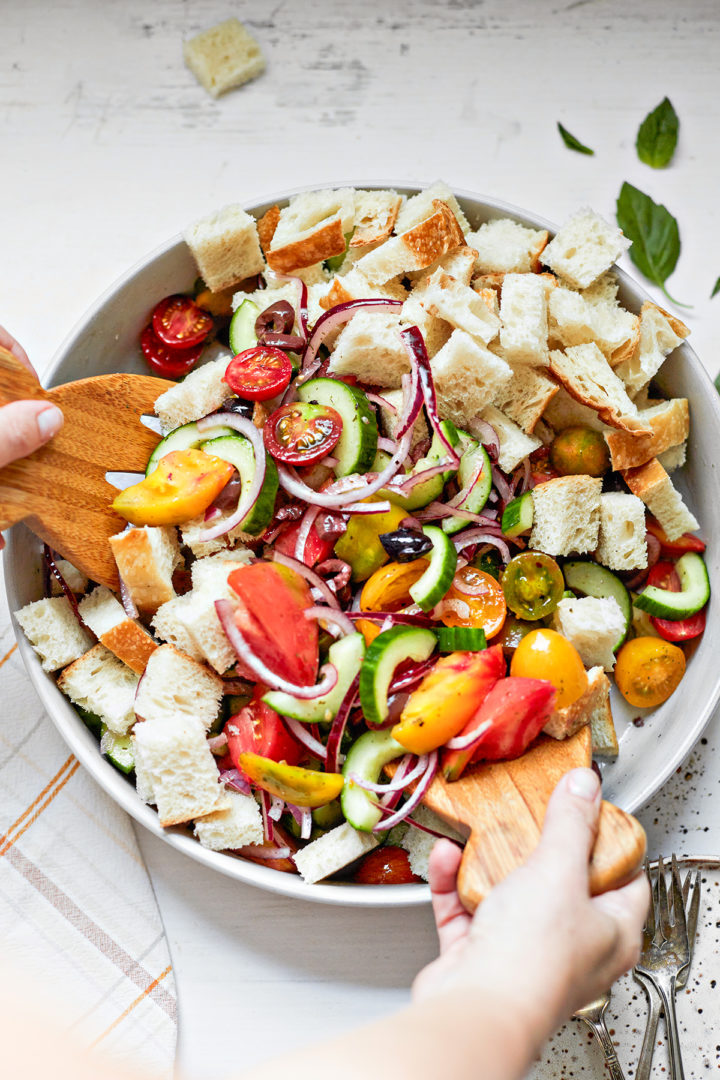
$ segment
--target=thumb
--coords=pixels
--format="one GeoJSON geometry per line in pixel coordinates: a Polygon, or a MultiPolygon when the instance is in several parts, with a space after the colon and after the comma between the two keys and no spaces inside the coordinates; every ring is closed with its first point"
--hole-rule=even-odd
{"type": "Polygon", "coordinates": [[[596,836],[601,797],[600,780],[591,769],[580,768],[571,771],[563,777],[557,785],[548,804],[540,843],[537,850],[537,857],[552,861],[555,871],[587,880],[590,853],[596,836]]]}
{"type": "Polygon", "coordinates": [[[17,401],[0,408],[0,468],[35,451],[47,442],[61,429],[64,419],[61,411],[55,406],[42,401],[17,401]]]}

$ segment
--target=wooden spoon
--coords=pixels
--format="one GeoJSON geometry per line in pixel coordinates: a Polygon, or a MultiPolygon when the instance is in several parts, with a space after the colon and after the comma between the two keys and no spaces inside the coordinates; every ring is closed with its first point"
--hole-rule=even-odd
{"type": "Polygon", "coordinates": [[[153,405],[158,396],[175,384],[156,377],[118,373],[82,379],[47,391],[11,353],[0,347],[0,406],[19,399],[43,400],[59,406],[65,417],[64,427],[51,441],[35,453],[0,470],[0,532],[22,520],[39,537],[89,577],[115,591],[119,589],[118,572],[107,538],[123,530],[127,523],[110,506],[118,491],[105,478],[106,472],[143,472],[160,436],[143,425],[140,416],[153,412],[153,405]]]}

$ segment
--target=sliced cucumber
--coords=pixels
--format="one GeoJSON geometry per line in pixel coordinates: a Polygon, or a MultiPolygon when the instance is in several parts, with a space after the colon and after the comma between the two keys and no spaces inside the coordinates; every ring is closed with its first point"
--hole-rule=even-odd
{"type": "Polygon", "coordinates": [[[388,729],[378,731],[369,731],[360,736],[352,745],[346,757],[342,770],[345,782],[341,795],[341,804],[344,815],[349,824],[358,830],[370,832],[383,815],[378,808],[378,796],[367,791],[349,779],[351,774],[372,783],[377,783],[383,766],[392,760],[405,754],[406,750],[392,736],[388,729]]]}
{"type": "Polygon", "coordinates": [[[672,620],[682,620],[696,613],[704,607],[710,596],[710,584],[706,566],[701,556],[694,552],[686,552],[674,565],[680,581],[680,591],[674,592],[654,586],[648,586],[635,598],[635,606],[656,617],[672,620]]]}
{"type": "Polygon", "coordinates": [[[117,769],[127,775],[133,771],[135,766],[134,757],[130,735],[119,735],[109,730],[107,725],[103,724],[100,745],[100,750],[117,769]]]}
{"type": "MultiPolygon", "coordinates": [[[[485,448],[474,440],[463,453],[458,470],[457,479],[460,491],[468,484],[482,462],[482,470],[478,479],[466,497],[458,505],[458,509],[463,509],[474,514],[480,513],[485,505],[489,496],[492,485],[491,463],[485,448]]],[[[469,521],[460,517],[450,517],[443,520],[442,525],[443,531],[449,534],[453,534],[467,525],[469,521]]]]}
{"type": "Polygon", "coordinates": [[[622,581],[610,571],[594,562],[586,561],[569,561],[564,564],[563,571],[566,585],[573,594],[598,598],[612,598],[616,600],[625,620],[625,630],[614,647],[616,650],[626,638],[632,619],[632,605],[629,593],[622,581]]]}
{"type": "Polygon", "coordinates": [[[354,632],[336,641],[329,647],[328,660],[336,667],[338,674],[338,682],[331,692],[325,697],[314,699],[299,699],[285,692],[271,691],[264,695],[263,701],[278,713],[306,723],[323,722],[330,722],[337,713],[354,679],[359,672],[365,653],[365,642],[362,634],[354,632]]]}
{"type": "MultiPolygon", "coordinates": [[[[414,486],[408,495],[399,495],[393,488],[381,489],[378,496],[389,498],[395,503],[408,511],[423,507],[441,496],[444,487],[451,476],[455,475],[456,469],[449,469],[443,473],[437,474],[414,486]]],[[[400,483],[431,468],[446,459],[448,452],[436,433],[426,457],[418,460],[411,471],[405,474],[401,473],[396,477],[396,482],[400,483]]],[[[441,429],[451,446],[455,449],[460,441],[460,436],[452,421],[446,420],[441,422],[441,429]]]]}
{"type": "Polygon", "coordinates": [[[450,653],[458,651],[482,651],[486,649],[487,645],[485,633],[482,628],[458,627],[447,627],[441,626],[436,631],[438,641],[439,653],[450,653]]]}
{"type": "Polygon", "coordinates": [[[88,728],[97,738],[102,738],[103,730],[106,726],[99,716],[81,707],[76,705],[75,710],[88,728]]]}
{"type": "Polygon", "coordinates": [[[380,726],[388,716],[387,694],[396,668],[405,660],[424,661],[431,655],[437,644],[436,634],[427,629],[404,626],[398,626],[380,633],[370,645],[361,668],[359,685],[361,706],[367,723],[371,726],[380,726]]]}
{"type": "Polygon", "coordinates": [[[260,313],[260,307],[250,299],[244,299],[232,316],[228,331],[230,348],[235,356],[257,344],[257,337],[255,331],[255,323],[260,313]]]}
{"type": "Polygon", "coordinates": [[[344,251],[325,260],[324,264],[328,271],[334,273],[338,271],[342,265],[346,257],[350,241],[355,230],[354,227],[349,232],[344,234],[345,242],[345,247],[344,251]]]}
{"type": "MultiPolygon", "coordinates": [[[[200,449],[234,465],[239,473],[242,491],[252,483],[255,471],[255,454],[251,442],[241,434],[233,434],[210,439],[200,445],[200,449]]],[[[259,535],[269,524],[273,516],[279,481],[276,465],[270,454],[265,452],[265,475],[261,489],[255,504],[239,524],[242,531],[254,536],[259,535]]]]}
{"type": "Polygon", "coordinates": [[[378,429],[375,414],[365,393],[358,388],[333,378],[315,378],[299,387],[298,396],[301,401],[316,403],[332,407],[340,414],[343,424],[342,436],[332,452],[338,462],[334,470],[338,477],[359,473],[365,473],[371,468],[377,452],[378,429]]]}
{"type": "Polygon", "coordinates": [[[442,598],[448,590],[453,580],[457,565],[457,553],[452,541],[442,529],[435,526],[423,526],[423,534],[432,541],[433,547],[429,554],[430,562],[422,576],[408,590],[413,601],[421,607],[423,611],[430,611],[442,598]]]}
{"type": "Polygon", "coordinates": [[[534,513],[532,497],[532,493],[528,491],[509,502],[502,513],[501,526],[503,534],[511,538],[530,531],[533,525],[533,517],[534,513]]]}
{"type": "Polygon", "coordinates": [[[224,425],[219,424],[215,427],[205,429],[201,434],[198,430],[196,421],[175,428],[158,443],[150,457],[146,470],[146,476],[150,475],[155,469],[160,459],[170,453],[176,451],[199,448],[203,442],[223,436],[236,435],[234,429],[224,425]]]}

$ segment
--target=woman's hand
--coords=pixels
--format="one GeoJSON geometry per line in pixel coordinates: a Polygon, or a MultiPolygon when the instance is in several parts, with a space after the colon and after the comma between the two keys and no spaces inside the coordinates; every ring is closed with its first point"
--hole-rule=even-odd
{"type": "Polygon", "coordinates": [[[528,862],[495,888],[472,917],[462,908],[455,884],[462,851],[448,840],[436,843],[430,862],[430,881],[441,956],[418,974],[413,990],[415,999],[420,1001],[457,989],[484,989],[526,1021],[541,1042],[575,1011],[602,993],[637,961],[650,894],[643,874],[621,889],[591,898],[589,892],[589,858],[595,837],[601,798],[598,778],[590,769],[577,769],[564,776],[550,799],[540,844],[528,862]]]}
{"type": "MultiPolygon", "coordinates": [[[[63,416],[61,410],[55,406],[42,401],[15,401],[0,408],[0,469],[15,460],[27,456],[49,441],[63,426],[63,416]]],[[[22,347],[4,328],[0,326],[0,345],[12,353],[30,371],[35,373],[27,355],[22,347]]],[[[0,535],[0,551],[4,545],[4,540],[0,535]]]]}

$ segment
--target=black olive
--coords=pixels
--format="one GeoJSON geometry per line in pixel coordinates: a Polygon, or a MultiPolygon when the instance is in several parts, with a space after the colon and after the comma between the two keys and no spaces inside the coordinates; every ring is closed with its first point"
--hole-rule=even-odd
{"type": "Polygon", "coordinates": [[[380,534],[379,538],[385,550],[391,558],[400,563],[408,562],[424,555],[432,549],[432,541],[420,531],[407,528],[401,528],[393,532],[380,534]]]}
{"type": "Polygon", "coordinates": [[[254,402],[235,397],[230,397],[223,402],[222,411],[236,413],[248,419],[252,419],[254,408],[254,402]]]}

